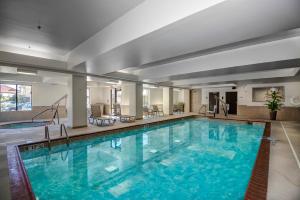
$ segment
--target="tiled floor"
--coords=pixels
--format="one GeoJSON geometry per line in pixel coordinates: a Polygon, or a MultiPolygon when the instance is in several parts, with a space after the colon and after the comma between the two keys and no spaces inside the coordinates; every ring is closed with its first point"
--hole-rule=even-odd
{"type": "MultiPolygon", "coordinates": [[[[283,125],[297,156],[300,156],[300,122],[283,122],[282,124],[279,122],[272,122],[272,132],[271,136],[277,140],[276,144],[271,146],[269,176],[268,191],[267,196],[269,200],[275,200],[279,199],[290,200],[300,200],[300,171],[289,143],[282,126],[283,125]]],[[[0,130],[0,200],[10,199],[9,193],[7,164],[5,146],[7,144],[23,143],[37,141],[44,139],[44,130],[42,126],[30,129],[20,129],[8,131],[0,130]]],[[[185,114],[181,115],[168,116],[161,118],[156,118],[145,120],[139,120],[134,123],[117,123],[113,126],[104,127],[90,126],[86,128],[74,129],[76,130],[68,129],[69,135],[74,135],[78,134],[89,133],[118,128],[128,127],[134,125],[139,125],[157,121],[178,118],[189,115],[191,114],[185,114]]],[[[59,138],[59,126],[50,126],[50,134],[51,138],[59,138]]]]}
{"type": "MultiPolygon", "coordinates": [[[[44,127],[34,127],[32,128],[8,129],[0,129],[0,146],[11,144],[22,144],[37,141],[44,140],[44,127]]],[[[182,114],[151,118],[142,120],[137,120],[131,123],[121,123],[117,121],[113,126],[105,126],[101,127],[94,125],[88,125],[88,127],[73,129],[66,128],[68,132],[69,136],[75,135],[86,134],[116,129],[128,127],[137,125],[141,125],[153,122],[162,121],[172,119],[180,118],[195,115],[191,113],[189,114],[182,114]]],[[[52,139],[60,137],[60,125],[49,125],[50,138],[52,139]]],[[[60,121],[63,123],[67,120],[63,119],[60,121]]]]}
{"type": "Polygon", "coordinates": [[[300,169],[297,163],[295,156],[292,151],[289,143],[287,137],[289,137],[291,144],[297,153],[298,159],[300,155],[300,122],[272,122],[271,136],[277,140],[276,144],[271,145],[270,151],[269,176],[268,191],[267,196],[269,200],[300,200],[300,169]],[[283,128],[284,126],[287,136],[285,134],[283,128]]]}

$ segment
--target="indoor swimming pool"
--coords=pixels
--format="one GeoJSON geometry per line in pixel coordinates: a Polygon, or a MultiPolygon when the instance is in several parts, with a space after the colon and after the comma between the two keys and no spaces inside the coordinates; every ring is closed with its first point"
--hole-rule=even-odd
{"type": "Polygon", "coordinates": [[[264,124],[249,124],[231,121],[200,119],[195,118],[175,121],[153,126],[126,131],[115,134],[74,141],[68,146],[64,144],[53,146],[50,151],[47,147],[21,152],[21,156],[36,198],[40,200],[56,199],[132,199],[203,199],[207,200],[226,199],[243,199],[246,191],[264,130],[264,124]]]}

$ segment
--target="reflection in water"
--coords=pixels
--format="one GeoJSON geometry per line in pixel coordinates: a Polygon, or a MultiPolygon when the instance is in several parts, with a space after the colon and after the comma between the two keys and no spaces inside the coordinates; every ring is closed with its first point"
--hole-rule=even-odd
{"type": "Polygon", "coordinates": [[[117,150],[121,151],[121,146],[122,142],[121,138],[114,138],[116,139],[112,139],[111,142],[111,147],[115,149],[119,149],[117,150]]]}
{"type": "Polygon", "coordinates": [[[70,199],[194,199],[236,199],[242,198],[250,176],[251,170],[259,144],[257,137],[261,137],[262,128],[258,126],[235,124],[227,124],[215,121],[199,120],[188,120],[149,128],[141,130],[130,131],[113,136],[92,139],[72,143],[68,149],[64,146],[57,146],[52,148],[51,155],[48,159],[48,165],[45,161],[47,157],[48,149],[41,149],[30,152],[23,152],[22,157],[35,193],[41,199],[58,199],[62,197],[70,199]],[[39,177],[45,177],[42,181],[39,177]],[[228,188],[227,185],[235,186],[228,188]],[[45,193],[48,187],[49,192],[45,193]]]}
{"type": "Polygon", "coordinates": [[[237,131],[237,127],[227,126],[225,126],[224,131],[226,141],[232,143],[236,143],[237,141],[237,135],[238,135],[237,131]]]}
{"type": "Polygon", "coordinates": [[[211,123],[209,123],[209,139],[218,140],[220,140],[220,135],[219,126],[217,126],[211,123]]]}

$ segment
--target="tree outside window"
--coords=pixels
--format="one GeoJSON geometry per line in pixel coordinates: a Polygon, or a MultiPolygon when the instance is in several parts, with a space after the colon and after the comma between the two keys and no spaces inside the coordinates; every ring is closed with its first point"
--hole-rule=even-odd
{"type": "Polygon", "coordinates": [[[32,101],[31,86],[25,85],[5,84],[0,84],[0,110],[1,112],[10,111],[27,111],[32,109],[32,101]]]}

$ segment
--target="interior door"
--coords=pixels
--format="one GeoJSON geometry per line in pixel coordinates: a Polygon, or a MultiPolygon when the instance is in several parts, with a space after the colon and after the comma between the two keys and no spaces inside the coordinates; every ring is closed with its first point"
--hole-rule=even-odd
{"type": "Polygon", "coordinates": [[[219,92],[209,92],[209,111],[213,111],[214,107],[215,104],[217,107],[216,113],[218,114],[219,112],[219,103],[217,99],[215,97],[216,95],[219,99],[219,92]]]}
{"type": "Polygon", "coordinates": [[[236,116],[237,112],[237,92],[226,92],[226,104],[229,104],[229,107],[228,114],[235,114],[236,116]]]}

